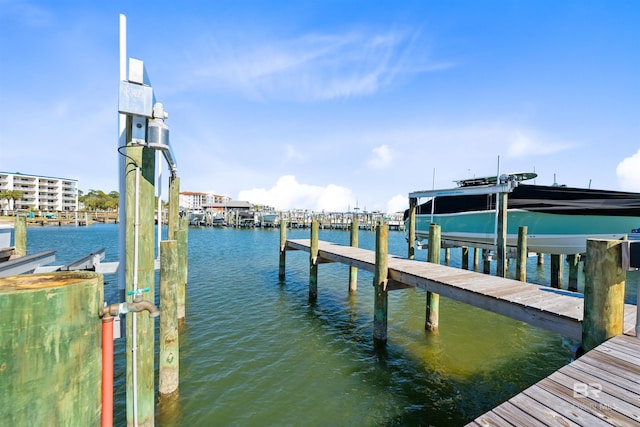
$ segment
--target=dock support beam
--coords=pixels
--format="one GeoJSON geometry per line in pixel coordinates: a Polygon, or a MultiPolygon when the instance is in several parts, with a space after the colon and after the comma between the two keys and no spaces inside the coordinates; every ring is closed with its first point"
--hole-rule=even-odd
{"type": "Polygon", "coordinates": [[[18,216],[15,218],[14,233],[14,255],[18,257],[27,256],[27,232],[26,217],[22,216],[18,216]]]}
{"type": "Polygon", "coordinates": [[[626,272],[622,269],[622,240],[603,240],[587,239],[587,261],[585,279],[584,302],[584,318],[582,328],[582,348],[585,353],[612,337],[623,333],[624,315],[624,296],[626,272]]]}
{"type": "Polygon", "coordinates": [[[516,280],[526,282],[526,277],[527,255],[528,254],[527,247],[527,242],[528,226],[520,226],[518,230],[517,250],[516,271],[516,280]]]}
{"type": "Polygon", "coordinates": [[[415,259],[415,224],[416,214],[417,198],[409,198],[409,213],[408,220],[409,218],[408,231],[408,250],[407,259],[415,259]]]}
{"type": "MultiPolygon", "coordinates": [[[[354,217],[351,223],[350,236],[350,247],[358,247],[359,243],[358,241],[359,233],[359,226],[358,219],[354,217]]],[[[357,289],[357,277],[358,269],[353,266],[350,267],[349,282],[349,293],[351,294],[356,293],[357,289]]]]}
{"type": "MultiPolygon", "coordinates": [[[[437,331],[439,324],[439,294],[433,292],[427,291],[426,296],[426,312],[425,329],[428,331],[437,331]]],[[[428,262],[440,264],[441,235],[440,226],[435,224],[431,224],[429,231],[428,262]]]]}
{"type": "Polygon", "coordinates": [[[179,347],[177,301],[177,287],[178,277],[177,273],[178,257],[176,240],[160,241],[160,309],[162,314],[160,318],[159,361],[159,384],[158,391],[161,399],[169,399],[177,393],[179,384],[179,347]]]}
{"type": "Polygon", "coordinates": [[[373,335],[374,347],[378,348],[386,346],[387,337],[388,299],[387,285],[388,273],[388,225],[384,224],[377,227],[376,236],[375,270],[373,283],[375,292],[374,307],[374,326],[373,335]]]}
{"type": "Polygon", "coordinates": [[[319,225],[317,219],[313,218],[311,225],[310,262],[309,285],[309,301],[314,303],[317,299],[317,292],[318,270],[318,237],[319,225]]]}
{"type": "Polygon", "coordinates": [[[286,257],[286,222],[284,218],[280,222],[280,242],[279,265],[279,280],[282,281],[285,279],[286,257]]]}

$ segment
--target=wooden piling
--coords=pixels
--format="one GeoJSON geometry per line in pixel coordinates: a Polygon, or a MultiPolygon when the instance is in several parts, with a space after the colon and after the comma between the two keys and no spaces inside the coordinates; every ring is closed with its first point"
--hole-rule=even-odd
{"type": "Polygon", "coordinates": [[[537,265],[544,265],[544,254],[542,253],[538,253],[537,258],[537,265]]]}
{"type": "Polygon", "coordinates": [[[280,242],[279,265],[279,280],[282,281],[285,279],[286,261],[286,247],[285,249],[286,241],[286,222],[284,218],[280,222],[280,242]]]}
{"type": "MultiPolygon", "coordinates": [[[[359,226],[357,218],[354,218],[351,223],[350,238],[350,247],[358,247],[359,243],[358,241],[359,233],[359,226]]],[[[358,269],[353,266],[350,267],[349,282],[349,293],[351,294],[356,293],[357,289],[357,281],[358,269]]]]}
{"type": "Polygon", "coordinates": [[[318,261],[318,235],[319,225],[317,219],[313,218],[311,226],[311,232],[310,263],[309,286],[309,301],[314,303],[317,299],[318,261]]]}
{"type": "Polygon", "coordinates": [[[159,361],[159,384],[158,391],[161,399],[171,398],[177,393],[179,384],[179,344],[177,308],[178,256],[178,245],[176,240],[169,240],[160,242],[160,308],[161,314],[160,318],[159,361]]]}
{"type": "Polygon", "coordinates": [[[168,230],[167,234],[168,240],[177,240],[177,234],[179,227],[179,200],[180,178],[172,175],[169,180],[169,197],[168,201],[169,205],[168,210],[168,230]]]}
{"type": "Polygon", "coordinates": [[[624,296],[626,272],[622,269],[622,240],[603,240],[587,239],[587,262],[585,278],[584,303],[584,313],[582,329],[582,348],[584,352],[589,351],[608,339],[623,332],[624,317],[624,296]]]}
{"type": "Polygon", "coordinates": [[[417,198],[409,198],[409,207],[408,242],[408,259],[415,259],[415,229],[417,198]]]}
{"type": "MultiPolygon", "coordinates": [[[[427,291],[426,296],[426,312],[425,329],[429,331],[437,331],[439,324],[439,294],[433,292],[427,291]]],[[[441,229],[439,225],[431,224],[429,230],[428,262],[440,264],[441,234],[441,229]]]]}
{"type": "Polygon", "coordinates": [[[551,257],[551,269],[550,267],[551,274],[550,283],[551,287],[559,289],[562,288],[563,282],[563,275],[562,262],[561,255],[557,254],[551,254],[550,259],[551,257]]]}
{"type": "Polygon", "coordinates": [[[15,220],[14,229],[14,255],[18,257],[25,256],[27,255],[27,226],[26,217],[22,216],[16,216],[15,220]]]}
{"type": "Polygon", "coordinates": [[[464,269],[468,270],[469,268],[469,248],[465,246],[464,245],[461,249],[462,263],[462,269],[464,269]]]}
{"type": "Polygon", "coordinates": [[[491,265],[489,257],[489,252],[488,250],[483,248],[482,250],[483,268],[483,273],[486,274],[490,274],[491,269],[491,265]]]}
{"type": "MultiPolygon", "coordinates": [[[[125,265],[120,267],[125,269],[125,286],[128,300],[132,300],[135,286],[140,292],[143,299],[153,302],[155,298],[155,272],[154,268],[155,248],[154,236],[155,232],[155,151],[145,147],[129,145],[126,149],[125,200],[126,231],[125,236],[125,265]],[[137,262],[136,259],[136,217],[138,215],[137,235],[137,262]],[[137,287],[134,283],[134,274],[137,274],[137,287]],[[136,202],[140,213],[136,215],[136,202]],[[140,166],[137,170],[136,165],[140,166]]],[[[136,419],[139,426],[152,426],[154,422],[155,400],[154,348],[155,338],[154,318],[149,318],[148,314],[128,313],[126,317],[126,346],[127,368],[126,396],[127,404],[127,424],[133,424],[136,419]],[[134,350],[135,349],[136,372],[135,385],[133,376],[134,350]],[[133,341],[134,332],[136,337],[136,347],[133,341]],[[133,316],[136,316],[135,330],[133,316]],[[134,394],[138,399],[134,404],[134,394]]]]}
{"type": "Polygon", "coordinates": [[[516,269],[516,280],[526,282],[526,271],[528,250],[527,249],[527,242],[528,226],[520,226],[518,230],[517,250],[516,269]]]}
{"type": "Polygon", "coordinates": [[[574,292],[578,292],[578,284],[579,262],[579,254],[571,254],[567,255],[567,259],[569,266],[569,271],[568,290],[574,292]]]}
{"type": "Polygon", "coordinates": [[[15,276],[0,279],[0,403],[0,418],[5,426],[100,426],[101,416],[102,325],[99,316],[103,301],[103,278],[101,274],[90,272],[56,272],[15,276]]]}
{"type": "Polygon", "coordinates": [[[477,247],[474,247],[473,250],[473,269],[476,270],[478,269],[479,261],[479,257],[478,253],[479,251],[477,247]]]}
{"type": "Polygon", "coordinates": [[[497,193],[498,203],[498,218],[497,241],[497,246],[496,250],[497,258],[496,275],[500,277],[506,277],[506,249],[507,227],[507,215],[508,193],[497,193]]]}
{"type": "Polygon", "coordinates": [[[450,261],[450,248],[445,248],[445,264],[448,265],[449,265],[450,261]]]}
{"type": "Polygon", "coordinates": [[[373,281],[375,295],[374,300],[374,325],[373,336],[374,346],[378,348],[386,346],[387,338],[388,300],[387,284],[388,274],[388,225],[384,224],[376,228],[376,245],[375,262],[374,283],[373,281]]]}
{"type": "Polygon", "coordinates": [[[177,271],[177,313],[178,319],[184,320],[186,317],[186,289],[188,277],[188,239],[189,221],[187,217],[183,217],[180,221],[180,226],[177,235],[178,268],[177,271]]]}

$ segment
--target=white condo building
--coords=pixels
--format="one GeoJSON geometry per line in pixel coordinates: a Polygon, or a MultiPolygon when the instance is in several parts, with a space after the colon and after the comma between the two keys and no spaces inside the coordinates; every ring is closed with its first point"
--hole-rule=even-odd
{"type": "Polygon", "coordinates": [[[0,199],[0,205],[1,209],[18,210],[61,211],[73,211],[77,210],[78,204],[78,181],[73,179],[61,178],[16,173],[0,172],[0,191],[19,191],[23,194],[22,198],[15,200],[0,199]]]}
{"type": "Polygon", "coordinates": [[[231,200],[230,196],[222,196],[211,193],[195,192],[181,192],[179,195],[179,206],[184,209],[191,210],[204,208],[205,206],[223,203],[231,200]]]}

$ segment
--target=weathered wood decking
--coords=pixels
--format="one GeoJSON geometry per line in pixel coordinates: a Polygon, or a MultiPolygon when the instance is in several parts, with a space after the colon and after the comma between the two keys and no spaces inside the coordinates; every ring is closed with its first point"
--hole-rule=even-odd
{"type": "MultiPolygon", "coordinates": [[[[583,294],[488,275],[481,273],[390,255],[388,262],[389,290],[414,287],[437,293],[442,296],[484,309],[579,340],[582,334],[583,304],[583,294]]],[[[319,241],[318,262],[338,262],[373,272],[375,267],[375,251],[368,250],[319,241]]],[[[624,331],[635,335],[636,306],[625,304],[625,314],[624,331]]],[[[286,240],[286,249],[310,251],[310,239],[286,240]]]]}
{"type": "Polygon", "coordinates": [[[620,335],[609,340],[490,411],[477,418],[466,426],[520,426],[524,425],[541,426],[640,426],[640,339],[634,336],[620,335]]]}
{"type": "MultiPolygon", "coordinates": [[[[476,418],[467,426],[625,426],[640,425],[640,339],[635,336],[636,306],[625,304],[624,331],[632,335],[620,335],[610,339],[589,352],[488,412],[476,418]]],[[[512,280],[420,261],[416,261],[390,255],[388,261],[388,290],[415,287],[438,293],[443,296],[466,303],[580,340],[583,315],[583,299],[582,294],[512,280]]],[[[375,251],[318,241],[318,263],[338,262],[372,272],[375,268],[375,251]]],[[[310,251],[310,239],[286,240],[285,249],[310,251]]]]}

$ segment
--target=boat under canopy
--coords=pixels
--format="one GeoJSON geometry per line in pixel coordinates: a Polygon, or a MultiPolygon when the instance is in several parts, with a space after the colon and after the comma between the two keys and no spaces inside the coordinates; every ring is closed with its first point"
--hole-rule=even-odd
{"type": "MultiPolygon", "coordinates": [[[[587,238],[619,239],[640,227],[640,194],[636,193],[576,188],[561,186],[545,186],[518,184],[508,193],[507,228],[507,246],[516,246],[519,226],[527,226],[528,251],[555,254],[573,254],[585,252],[587,238]]],[[[459,246],[483,247],[495,245],[496,227],[496,194],[464,194],[459,195],[436,197],[418,206],[416,210],[416,241],[427,241],[429,226],[432,222],[441,226],[442,240],[455,242],[459,246]]],[[[406,210],[405,221],[408,214],[406,210]]]]}

